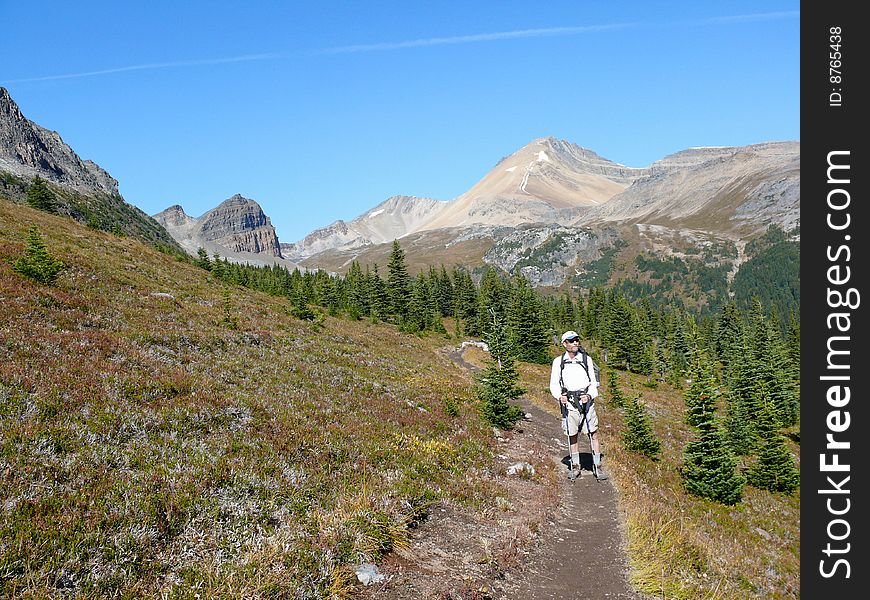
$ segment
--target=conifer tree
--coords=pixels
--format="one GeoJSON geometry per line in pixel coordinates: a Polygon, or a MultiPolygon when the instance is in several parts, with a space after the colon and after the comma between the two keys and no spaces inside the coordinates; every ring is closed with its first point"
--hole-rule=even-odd
{"type": "Polygon", "coordinates": [[[407,332],[416,333],[431,328],[434,321],[434,314],[432,314],[432,306],[430,300],[430,293],[428,283],[421,272],[414,281],[410,301],[409,301],[407,314],[402,321],[402,329],[407,332]]]}
{"type": "Polygon", "coordinates": [[[347,294],[346,305],[348,316],[352,319],[357,320],[369,313],[368,298],[368,292],[365,278],[358,262],[355,259],[351,264],[345,279],[347,294]]]}
{"type": "Polygon", "coordinates": [[[32,180],[26,194],[26,200],[29,206],[41,210],[51,213],[56,213],[57,209],[55,196],[49,189],[46,182],[41,177],[37,175],[32,180]]]}
{"type": "Polygon", "coordinates": [[[13,264],[13,271],[41,283],[48,285],[54,284],[59,274],[65,267],[63,263],[51,256],[42,238],[38,228],[34,225],[29,228],[27,244],[25,248],[24,255],[13,264]]]}
{"type": "Polygon", "coordinates": [[[790,313],[789,325],[786,344],[790,367],[789,372],[793,380],[800,381],[800,318],[794,311],[790,313]]]}
{"type": "Polygon", "coordinates": [[[612,405],[616,407],[624,407],[626,403],[626,398],[620,387],[619,387],[617,371],[613,369],[608,369],[608,383],[607,387],[609,400],[612,405]]]}
{"type": "Polygon", "coordinates": [[[728,386],[725,425],[730,445],[736,454],[745,456],[750,454],[755,450],[757,439],[756,424],[760,410],[759,398],[762,381],[755,362],[750,355],[746,340],[742,339],[735,342],[729,363],[724,373],[725,381],[728,386]]]}
{"type": "Polygon", "coordinates": [[[433,291],[439,312],[442,317],[449,317],[453,316],[456,303],[453,283],[443,264],[441,264],[440,271],[435,272],[434,267],[430,272],[430,279],[434,284],[433,291]]]}
{"type": "Polygon", "coordinates": [[[589,293],[587,304],[582,323],[582,337],[598,341],[601,346],[605,345],[605,339],[602,331],[605,324],[605,310],[607,301],[605,293],[598,288],[592,288],[589,293]]]}
{"type": "Polygon", "coordinates": [[[715,343],[716,355],[726,369],[732,359],[740,349],[744,336],[744,327],[742,319],[736,303],[732,301],[726,304],[722,309],[718,319],[715,337],[715,343]]]}
{"type": "Polygon", "coordinates": [[[368,285],[368,301],[370,308],[371,319],[375,322],[385,319],[389,312],[390,305],[388,292],[385,283],[379,273],[378,266],[375,262],[367,281],[368,285]]]}
{"type": "Polygon", "coordinates": [[[291,294],[291,301],[292,305],[291,314],[297,318],[304,320],[313,321],[317,318],[317,314],[309,307],[309,297],[304,278],[302,278],[291,294]]]}
{"type": "Polygon", "coordinates": [[[329,316],[337,316],[340,311],[340,292],[336,280],[325,274],[318,278],[317,292],[318,304],[327,308],[329,316]]]}
{"type": "Polygon", "coordinates": [[[427,279],[427,284],[428,294],[425,299],[427,304],[428,320],[427,328],[436,332],[446,334],[447,331],[442,321],[442,313],[439,298],[434,288],[437,283],[437,275],[435,280],[427,279]]]}
{"type": "Polygon", "coordinates": [[[508,294],[505,284],[494,268],[488,268],[483,275],[479,288],[477,313],[479,318],[479,329],[482,336],[486,337],[493,325],[492,313],[494,312],[500,320],[505,318],[507,312],[508,294]]]}
{"type": "Polygon", "coordinates": [[[577,317],[577,309],[572,299],[569,294],[563,293],[561,297],[553,304],[552,321],[557,331],[576,330],[581,330],[577,317]]]}
{"type": "Polygon", "coordinates": [[[211,271],[214,276],[219,280],[223,280],[225,272],[224,263],[221,259],[218,253],[213,254],[212,267],[211,271]]]}
{"type": "Polygon", "coordinates": [[[412,286],[411,279],[408,273],[405,258],[405,253],[398,241],[394,240],[388,264],[387,290],[390,303],[390,312],[402,319],[407,316],[412,286]]]}
{"type": "Polygon", "coordinates": [[[775,326],[775,320],[770,322],[765,319],[760,301],[755,298],[750,313],[750,317],[752,325],[751,356],[775,407],[780,426],[788,426],[796,423],[799,415],[799,404],[796,389],[787,369],[788,361],[784,345],[780,336],[779,328],[775,326]]]}
{"type": "MultiPolygon", "coordinates": [[[[573,314],[570,324],[575,331],[579,332],[583,331],[586,315],[587,308],[583,296],[578,296],[573,304],[573,314]]],[[[571,302],[570,297],[567,301],[571,302]]],[[[591,336],[585,336],[588,338],[591,336]]]]}
{"type": "Polygon", "coordinates": [[[668,340],[669,350],[669,363],[671,364],[673,373],[679,378],[683,376],[686,372],[690,350],[686,335],[686,322],[681,310],[672,315],[672,326],[668,340]]]}
{"type": "Polygon", "coordinates": [[[238,329],[239,325],[238,318],[235,313],[232,301],[232,297],[229,287],[224,286],[222,293],[223,315],[220,324],[232,330],[238,329]]]}
{"type": "Polygon", "coordinates": [[[734,504],[740,501],[745,479],[736,472],[737,461],[729,446],[724,430],[716,419],[714,379],[704,350],[698,348],[693,356],[690,371],[692,384],[686,392],[684,397],[687,407],[686,421],[698,430],[696,438],[687,443],[684,449],[684,463],[681,472],[686,489],[689,493],[728,505],[734,504]]]}
{"type": "Polygon", "coordinates": [[[654,367],[660,381],[664,381],[666,378],[666,374],[671,370],[669,364],[665,345],[660,342],[655,345],[655,358],[654,367]]]}
{"type": "Polygon", "coordinates": [[[195,265],[206,270],[211,271],[212,265],[207,252],[203,247],[199,247],[197,251],[197,259],[193,260],[195,265]]]}
{"type": "Polygon", "coordinates": [[[777,431],[777,414],[773,403],[765,392],[762,398],[762,409],[759,417],[758,428],[761,441],[757,463],[748,469],[747,478],[753,486],[775,492],[790,494],[799,487],[800,477],[799,472],[795,466],[793,458],[786,445],[783,436],[777,431]]]}
{"type": "Polygon", "coordinates": [[[655,436],[651,420],[646,410],[645,405],[641,403],[639,397],[632,397],[626,402],[625,423],[626,428],[623,433],[623,441],[627,450],[653,458],[659,453],[661,446],[659,439],[655,436]]]}
{"type": "Polygon", "coordinates": [[[541,364],[547,364],[552,360],[550,353],[549,326],[541,303],[527,279],[521,276],[513,278],[510,294],[510,304],[508,308],[508,317],[509,337],[513,355],[523,361],[541,364]]]}
{"type": "Polygon", "coordinates": [[[687,424],[697,427],[708,418],[706,412],[708,406],[715,411],[718,383],[711,363],[704,349],[700,347],[700,336],[694,321],[690,319],[687,343],[691,354],[689,366],[689,384],[684,394],[684,401],[687,407],[686,420],[687,424]]]}
{"type": "Polygon", "coordinates": [[[609,301],[607,305],[607,315],[603,338],[603,342],[607,350],[608,364],[616,368],[627,369],[629,365],[629,349],[631,342],[631,333],[632,309],[627,300],[615,291],[611,291],[609,301]]]}
{"type": "Polygon", "coordinates": [[[629,329],[630,333],[627,346],[628,350],[630,370],[632,372],[648,376],[652,375],[654,368],[654,348],[648,319],[646,314],[641,311],[632,311],[632,315],[629,329]]]}
{"type": "Polygon", "coordinates": [[[749,410],[745,399],[733,391],[729,391],[725,424],[729,444],[732,450],[736,455],[745,456],[753,454],[756,444],[756,436],[753,422],[750,418],[749,410]]]}
{"type": "Polygon", "coordinates": [[[491,358],[487,362],[487,367],[477,378],[478,383],[476,391],[480,404],[481,414],[489,423],[497,427],[509,429],[524,415],[521,408],[509,403],[527,391],[518,385],[519,376],[514,360],[509,351],[509,343],[506,328],[502,320],[492,313],[493,323],[486,338],[491,358]]]}
{"type": "Polygon", "coordinates": [[[453,279],[455,294],[455,316],[462,324],[463,334],[471,336],[479,336],[481,331],[479,325],[478,309],[479,305],[478,298],[478,294],[473,281],[467,271],[458,268],[454,268],[453,273],[453,279]]]}

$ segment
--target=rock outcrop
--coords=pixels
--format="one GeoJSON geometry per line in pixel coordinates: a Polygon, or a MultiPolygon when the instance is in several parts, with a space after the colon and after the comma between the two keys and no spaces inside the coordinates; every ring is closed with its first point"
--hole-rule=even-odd
{"type": "Polygon", "coordinates": [[[349,222],[339,220],[324,228],[317,229],[302,239],[292,244],[282,244],[282,249],[288,257],[294,260],[300,260],[324,251],[333,250],[349,250],[375,244],[391,242],[416,230],[444,207],[445,203],[437,200],[407,196],[393,196],[349,222]]]}
{"type": "Polygon", "coordinates": [[[235,252],[246,252],[281,257],[279,240],[270,219],[265,214],[259,204],[252,200],[236,194],[198,219],[198,229],[202,239],[230,249],[235,252]]]}
{"type": "Polygon", "coordinates": [[[118,195],[118,182],[91,160],[83,160],[65,143],[57,132],[47,130],[28,120],[22,113],[5,88],[0,87],[0,170],[28,180],[35,176],[85,194],[96,193],[118,195]]]}

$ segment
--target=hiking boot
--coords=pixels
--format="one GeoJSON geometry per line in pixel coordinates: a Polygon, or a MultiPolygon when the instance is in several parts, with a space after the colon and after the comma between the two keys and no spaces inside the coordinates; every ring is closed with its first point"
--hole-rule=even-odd
{"type": "Polygon", "coordinates": [[[598,465],[595,469],[595,475],[596,479],[600,481],[607,480],[609,477],[600,465],[598,465]]]}

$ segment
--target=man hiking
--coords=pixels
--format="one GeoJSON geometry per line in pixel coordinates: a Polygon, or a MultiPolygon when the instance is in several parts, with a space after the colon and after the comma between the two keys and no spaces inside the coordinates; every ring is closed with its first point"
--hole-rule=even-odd
{"type": "Polygon", "coordinates": [[[580,339],[575,331],[567,331],[560,337],[566,352],[553,360],[550,381],[550,391],[554,398],[560,401],[563,415],[562,427],[569,440],[570,462],[572,470],[569,475],[572,479],[580,474],[579,445],[578,439],[581,428],[589,436],[595,474],[598,480],[604,480],[608,478],[601,466],[601,456],[598,432],[598,419],[593,400],[598,396],[598,384],[594,362],[579,345],[580,339]]]}

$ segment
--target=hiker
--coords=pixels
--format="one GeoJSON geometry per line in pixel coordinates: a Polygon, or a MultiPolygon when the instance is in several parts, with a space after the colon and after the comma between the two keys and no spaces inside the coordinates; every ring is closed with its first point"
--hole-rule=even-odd
{"type": "Polygon", "coordinates": [[[579,445],[578,440],[582,422],[582,431],[589,436],[593,460],[593,471],[598,480],[604,480],[608,478],[601,466],[601,456],[598,432],[598,419],[593,400],[598,396],[598,384],[595,364],[585,351],[581,348],[579,335],[574,331],[567,331],[561,335],[561,340],[566,352],[553,360],[550,381],[550,391],[554,398],[560,401],[563,415],[562,425],[563,430],[569,441],[570,463],[569,477],[573,478],[580,474],[579,445]]]}

